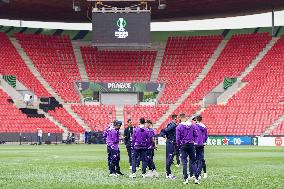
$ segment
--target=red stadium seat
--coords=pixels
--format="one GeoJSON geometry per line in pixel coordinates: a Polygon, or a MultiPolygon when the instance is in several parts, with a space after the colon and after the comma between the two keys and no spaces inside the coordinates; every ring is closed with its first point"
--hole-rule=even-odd
{"type": "Polygon", "coordinates": [[[52,96],[49,93],[36,78],[29,69],[18,53],[16,49],[11,42],[5,33],[0,33],[0,63],[1,65],[0,70],[0,74],[3,75],[12,75],[16,76],[17,80],[18,80],[26,86],[26,87],[35,92],[35,94],[39,97],[48,97],[52,96]]]}
{"type": "Polygon", "coordinates": [[[152,71],[156,57],[156,51],[136,51],[106,50],[99,51],[94,47],[81,47],[82,55],[88,76],[91,81],[104,82],[143,82],[150,81],[152,71]]]}
{"type": "Polygon", "coordinates": [[[84,130],[80,124],[63,108],[56,108],[55,110],[51,110],[47,112],[56,119],[70,131],[70,132],[75,133],[83,133],[84,131],[84,130]]]}
{"type": "Polygon", "coordinates": [[[99,105],[77,105],[73,104],[75,105],[71,105],[71,107],[74,111],[76,113],[80,116],[89,127],[90,128],[94,131],[103,131],[107,125],[108,126],[116,117],[115,112],[115,106],[99,105]]]}
{"type": "Polygon", "coordinates": [[[134,125],[138,125],[139,124],[138,121],[141,117],[144,117],[146,120],[149,119],[155,124],[158,119],[168,110],[169,106],[167,105],[160,105],[156,106],[146,105],[137,105],[133,106],[129,105],[125,105],[127,106],[124,106],[124,121],[126,124],[127,120],[127,119],[131,118],[134,125]]]}
{"type": "MultiPolygon", "coordinates": [[[[231,98],[226,105],[220,106],[211,106],[204,111],[203,115],[205,123],[210,129],[220,127],[229,129],[226,135],[260,135],[284,113],[284,106],[279,104],[280,100],[280,97],[284,90],[283,63],[284,57],[282,54],[284,47],[284,38],[282,37],[257,65],[252,72],[251,72],[242,80],[248,83],[245,87],[231,98]],[[212,114],[217,118],[213,120],[212,114]],[[238,130],[231,130],[232,127],[238,130]]],[[[245,45],[247,54],[251,53],[251,58],[247,57],[247,62],[251,61],[261,49],[269,41],[270,37],[263,34],[264,35],[254,36],[249,40],[251,44],[245,45]]],[[[269,134],[281,134],[277,128],[269,134]]],[[[234,73],[226,76],[235,76],[240,73],[234,73]]],[[[248,40],[249,36],[245,39],[248,40]]]]}
{"type": "Polygon", "coordinates": [[[161,103],[169,103],[167,104],[175,103],[194,81],[218,46],[223,38],[222,36],[192,36],[188,37],[169,37],[167,43],[158,79],[159,82],[167,83],[165,89],[159,101],[161,103]]]}
{"type": "Polygon", "coordinates": [[[37,128],[41,128],[42,129],[44,133],[63,133],[63,131],[56,125],[48,119],[46,118],[30,118],[25,114],[24,114],[11,103],[8,102],[9,97],[5,92],[0,89],[0,128],[1,132],[8,133],[20,132],[25,133],[37,133],[37,128]]]}
{"type": "Polygon", "coordinates": [[[22,47],[30,58],[37,69],[43,77],[65,102],[80,102],[79,98],[74,88],[74,81],[80,81],[81,79],[74,52],[71,41],[69,37],[63,36],[36,35],[32,34],[15,34],[15,36],[19,41],[22,47]]]}

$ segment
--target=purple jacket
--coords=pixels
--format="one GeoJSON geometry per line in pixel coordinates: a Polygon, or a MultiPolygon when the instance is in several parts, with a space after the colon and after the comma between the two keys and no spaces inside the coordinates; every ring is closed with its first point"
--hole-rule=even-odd
{"type": "Polygon", "coordinates": [[[113,124],[110,125],[104,130],[103,135],[103,137],[106,141],[107,137],[107,134],[110,129],[111,127],[111,129],[114,128],[113,124]]]}
{"type": "Polygon", "coordinates": [[[178,126],[176,130],[176,140],[177,146],[180,146],[186,144],[194,144],[196,140],[197,136],[196,129],[197,125],[192,125],[189,123],[185,122],[181,122],[178,126]]]}
{"type": "Polygon", "coordinates": [[[117,130],[113,128],[109,128],[106,132],[107,135],[106,140],[107,146],[108,146],[115,150],[118,150],[119,138],[119,130],[117,130]]]}
{"type": "Polygon", "coordinates": [[[197,123],[198,126],[202,134],[203,142],[203,144],[207,142],[208,136],[207,128],[204,124],[200,122],[201,123],[197,123]]]}
{"type": "Polygon", "coordinates": [[[148,141],[149,144],[148,149],[154,149],[154,145],[152,143],[152,139],[155,135],[155,130],[152,128],[148,128],[149,142],[148,141]]]}
{"type": "Polygon", "coordinates": [[[202,126],[196,125],[195,129],[196,131],[197,136],[195,140],[195,144],[199,146],[205,145],[204,144],[203,133],[200,127],[202,126]]]}
{"type": "Polygon", "coordinates": [[[147,149],[149,145],[149,137],[150,139],[148,129],[143,125],[139,125],[139,126],[135,128],[132,138],[132,145],[134,148],[135,149],[147,149]]]}

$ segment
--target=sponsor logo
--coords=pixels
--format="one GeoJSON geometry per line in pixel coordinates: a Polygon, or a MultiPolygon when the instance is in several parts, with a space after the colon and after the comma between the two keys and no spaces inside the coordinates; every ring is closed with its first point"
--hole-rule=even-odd
{"type": "Polygon", "coordinates": [[[253,145],[251,144],[257,145],[257,141],[254,143],[252,143],[252,138],[247,136],[238,137],[218,136],[209,136],[208,140],[207,141],[207,145],[253,145]]]}
{"type": "Polygon", "coordinates": [[[127,24],[126,20],[123,18],[119,18],[116,22],[116,24],[118,28],[117,32],[116,30],[115,32],[115,36],[118,38],[123,39],[127,37],[128,37],[128,33],[125,28],[127,24]]]}
{"type": "Polygon", "coordinates": [[[234,138],[234,142],[233,140],[234,144],[235,145],[241,145],[242,143],[242,142],[241,138],[234,138]]]}
{"type": "Polygon", "coordinates": [[[278,146],[282,146],[282,142],[283,142],[281,137],[276,137],[275,140],[275,145],[278,146]]]}
{"type": "Polygon", "coordinates": [[[258,139],[259,138],[255,137],[253,138],[252,139],[252,145],[257,146],[258,144],[258,139]]]}
{"type": "Polygon", "coordinates": [[[223,140],[223,144],[226,145],[230,144],[229,143],[229,140],[225,137],[223,140]]]}
{"type": "Polygon", "coordinates": [[[108,88],[111,89],[131,89],[131,83],[108,83],[108,88]]]}

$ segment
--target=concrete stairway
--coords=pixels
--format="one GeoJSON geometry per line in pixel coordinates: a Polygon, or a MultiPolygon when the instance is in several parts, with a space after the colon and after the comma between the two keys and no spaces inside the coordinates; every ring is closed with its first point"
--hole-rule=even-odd
{"type": "Polygon", "coordinates": [[[240,81],[250,73],[257,65],[267,53],[274,45],[277,41],[280,38],[278,37],[273,37],[272,39],[266,46],[258,55],[252,62],[238,78],[238,81],[240,81]]]}
{"type": "Polygon", "coordinates": [[[2,78],[4,76],[0,75],[0,89],[1,89],[8,94],[9,94],[9,95],[13,100],[14,101],[14,105],[19,108],[20,107],[24,105],[25,105],[23,96],[14,88],[10,85],[2,78]]]}
{"type": "MultiPolygon", "coordinates": [[[[73,116],[76,121],[85,129],[88,131],[90,130],[89,128],[78,115],[74,113],[74,112],[71,108],[70,104],[65,103],[57,93],[51,87],[45,80],[41,75],[25,52],[22,48],[18,42],[15,38],[10,38],[11,41],[17,50],[19,54],[26,64],[30,70],[39,81],[47,90],[50,94],[58,100],[68,112],[69,114],[73,116]]],[[[56,125],[58,125],[56,121],[51,119],[56,125]]]]}
{"type": "Polygon", "coordinates": [[[89,81],[89,80],[86,70],[82,57],[82,54],[80,50],[80,46],[82,46],[82,44],[81,43],[77,41],[73,41],[72,43],[74,51],[75,56],[76,58],[79,71],[82,81],[89,81]]]}
{"type": "Polygon", "coordinates": [[[71,107],[71,104],[64,103],[63,106],[74,119],[82,126],[84,130],[89,131],[90,131],[90,129],[87,124],[83,121],[79,115],[75,113],[71,107]]]}
{"type": "Polygon", "coordinates": [[[213,65],[216,61],[219,56],[225,47],[228,41],[227,40],[223,40],[213,54],[206,65],[205,65],[203,69],[196,79],[192,84],[178,100],[175,104],[171,104],[170,103],[169,108],[167,111],[157,122],[154,126],[156,128],[158,128],[170,115],[187,97],[199,84],[204,78],[210,70],[213,65]]]}
{"type": "Polygon", "coordinates": [[[19,43],[15,38],[10,38],[10,40],[14,46],[17,50],[19,54],[26,64],[27,66],[33,74],[39,81],[47,90],[47,91],[61,103],[65,103],[64,102],[58,95],[45,80],[41,75],[34,65],[33,64],[31,60],[25,52],[19,43]]]}
{"type": "MultiPolygon", "coordinates": [[[[248,66],[241,74],[237,79],[237,82],[231,87],[233,87],[236,85],[238,85],[238,87],[235,91],[231,92],[228,90],[224,92],[229,94],[227,94],[227,96],[222,94],[224,97],[224,99],[222,99],[218,100],[223,102],[219,104],[225,105],[232,96],[242,90],[248,83],[244,82],[242,82],[242,79],[248,75],[257,65],[267,53],[274,45],[277,41],[280,38],[278,37],[273,37],[272,39],[250,64],[248,66]]],[[[196,114],[201,114],[205,109],[204,107],[196,112],[196,114]]],[[[202,104],[202,100],[198,103],[202,104]]]]}
{"type": "Polygon", "coordinates": [[[160,71],[161,65],[165,50],[166,44],[167,43],[153,43],[152,46],[154,48],[157,50],[157,54],[156,58],[152,72],[150,80],[152,82],[156,82],[160,71]]]}
{"type": "Polygon", "coordinates": [[[261,135],[262,136],[266,136],[267,135],[274,129],[282,122],[284,121],[284,115],[281,116],[277,119],[279,120],[276,120],[273,124],[268,127],[267,128],[261,135]]]}
{"type": "MultiPolygon", "coordinates": [[[[247,76],[257,65],[267,53],[271,48],[272,48],[279,38],[280,37],[273,37],[272,39],[266,46],[258,55],[252,62],[241,74],[237,79],[240,84],[239,85],[238,89],[233,93],[227,96],[225,100],[224,99],[225,103],[222,103],[222,105],[226,104],[229,99],[232,98],[233,95],[237,93],[248,84],[244,82],[241,82],[243,78],[247,76]]],[[[203,107],[195,113],[197,115],[202,114],[206,108],[203,107]]],[[[202,104],[202,101],[198,102],[201,104],[202,104]]]]}
{"type": "Polygon", "coordinates": [[[115,107],[116,109],[115,108],[116,112],[116,119],[120,121],[124,121],[124,115],[123,111],[124,107],[122,106],[118,106],[118,105],[115,107]]]}

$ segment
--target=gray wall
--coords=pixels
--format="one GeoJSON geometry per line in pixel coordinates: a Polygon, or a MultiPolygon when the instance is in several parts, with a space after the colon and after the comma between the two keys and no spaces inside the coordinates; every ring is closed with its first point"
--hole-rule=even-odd
{"type": "Polygon", "coordinates": [[[138,94],[136,93],[101,93],[101,103],[107,105],[134,105],[138,103],[138,94]]]}
{"type": "MultiPolygon", "coordinates": [[[[20,135],[20,133],[0,133],[0,141],[11,142],[20,142],[20,137],[22,142],[37,142],[37,133],[21,133],[21,136],[20,135]]],[[[51,133],[50,136],[50,141],[55,142],[61,142],[62,140],[62,134],[58,133],[51,133]]],[[[47,141],[48,137],[47,138],[47,133],[43,133],[43,142],[47,141]]]]}

